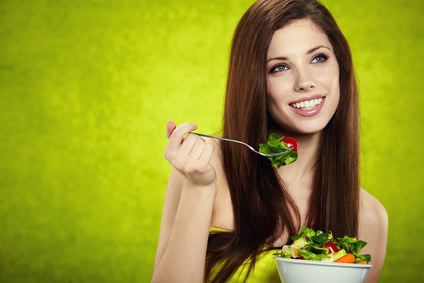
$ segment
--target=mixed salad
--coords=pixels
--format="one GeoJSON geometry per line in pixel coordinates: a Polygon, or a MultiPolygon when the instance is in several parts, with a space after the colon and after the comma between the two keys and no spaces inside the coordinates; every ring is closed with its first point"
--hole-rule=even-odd
{"type": "Polygon", "coordinates": [[[297,160],[298,154],[297,152],[298,148],[298,144],[296,139],[289,137],[280,137],[277,133],[272,133],[268,138],[268,144],[259,144],[259,152],[266,154],[278,153],[281,152],[286,151],[288,152],[278,156],[268,158],[271,160],[273,168],[278,168],[282,166],[287,165],[297,160]]]}
{"type": "Polygon", "coordinates": [[[297,235],[291,237],[293,244],[283,246],[282,250],[276,253],[275,255],[287,258],[301,259],[317,261],[330,262],[368,264],[371,260],[371,254],[360,254],[361,249],[368,243],[352,237],[345,236],[342,238],[333,238],[332,233],[325,233],[319,230],[315,231],[309,228],[301,227],[301,232],[297,235]]]}

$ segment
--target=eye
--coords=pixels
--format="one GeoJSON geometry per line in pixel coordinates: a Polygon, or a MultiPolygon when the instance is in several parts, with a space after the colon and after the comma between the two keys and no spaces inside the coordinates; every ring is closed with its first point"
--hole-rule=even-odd
{"type": "Polygon", "coordinates": [[[316,58],[315,56],[311,62],[312,63],[320,63],[325,62],[328,58],[329,57],[323,54],[320,54],[316,56],[316,58]]]}
{"type": "Polygon", "coordinates": [[[277,65],[273,67],[270,69],[270,73],[280,72],[288,70],[288,67],[286,65],[280,64],[278,65],[277,65]]]}

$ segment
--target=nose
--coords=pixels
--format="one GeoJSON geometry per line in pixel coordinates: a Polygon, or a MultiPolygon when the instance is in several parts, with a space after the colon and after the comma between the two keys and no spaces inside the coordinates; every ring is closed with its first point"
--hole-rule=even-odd
{"type": "Polygon", "coordinates": [[[298,69],[296,73],[296,77],[294,86],[295,90],[296,91],[301,92],[308,91],[315,88],[315,84],[312,78],[307,70],[300,70],[298,69]]]}

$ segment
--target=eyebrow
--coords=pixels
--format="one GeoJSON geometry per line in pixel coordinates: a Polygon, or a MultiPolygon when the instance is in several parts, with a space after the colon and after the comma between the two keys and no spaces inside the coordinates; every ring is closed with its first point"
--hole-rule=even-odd
{"type": "MultiPolygon", "coordinates": [[[[308,55],[321,48],[325,48],[329,50],[330,51],[332,50],[328,47],[323,45],[319,45],[319,46],[309,49],[306,53],[308,55]]],[[[275,57],[271,58],[266,61],[267,63],[273,60],[288,60],[288,58],[286,57],[275,57]]]]}

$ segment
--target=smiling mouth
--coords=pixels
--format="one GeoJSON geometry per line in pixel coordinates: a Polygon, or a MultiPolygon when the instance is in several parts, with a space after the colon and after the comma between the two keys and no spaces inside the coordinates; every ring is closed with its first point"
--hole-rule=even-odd
{"type": "Polygon", "coordinates": [[[317,99],[313,99],[300,102],[294,103],[291,104],[292,107],[303,110],[310,110],[314,108],[323,102],[323,98],[315,98],[317,99]]]}

